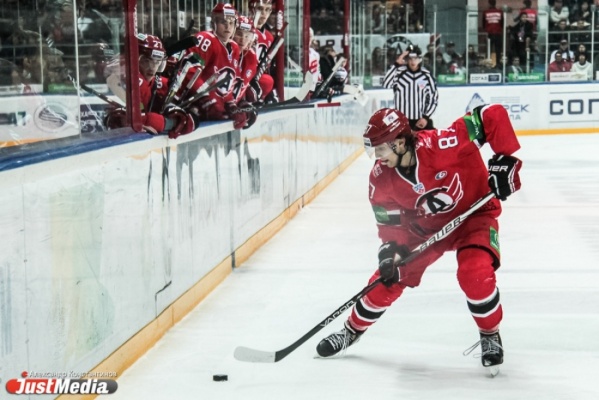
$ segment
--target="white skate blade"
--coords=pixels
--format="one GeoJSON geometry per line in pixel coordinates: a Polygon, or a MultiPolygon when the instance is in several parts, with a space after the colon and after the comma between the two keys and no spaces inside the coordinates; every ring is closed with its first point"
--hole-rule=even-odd
{"type": "Polygon", "coordinates": [[[500,370],[500,366],[498,365],[493,365],[495,366],[485,367],[488,371],[491,377],[493,378],[499,374],[500,370]]]}

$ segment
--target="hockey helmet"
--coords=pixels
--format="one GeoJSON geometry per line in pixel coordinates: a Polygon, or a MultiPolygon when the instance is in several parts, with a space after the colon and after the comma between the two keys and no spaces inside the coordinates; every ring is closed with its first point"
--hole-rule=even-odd
{"type": "Polygon", "coordinates": [[[407,58],[420,58],[422,52],[418,46],[417,45],[409,44],[406,49],[408,52],[407,58]]]}
{"type": "Polygon", "coordinates": [[[217,3],[212,10],[212,19],[216,16],[222,16],[227,19],[230,18],[234,18],[232,19],[237,20],[238,16],[237,10],[231,4],[227,3],[217,3]]]}
{"type": "Polygon", "coordinates": [[[136,35],[137,37],[139,51],[139,54],[155,60],[164,60],[166,57],[166,52],[161,41],[157,36],[139,33],[136,35]]]}
{"type": "Polygon", "coordinates": [[[254,23],[252,19],[246,16],[239,16],[237,22],[237,28],[235,32],[235,40],[239,45],[242,50],[249,48],[254,40],[255,34],[254,23]]]}
{"type": "Polygon", "coordinates": [[[345,83],[348,73],[347,75],[347,70],[343,67],[339,67],[337,71],[334,73],[333,78],[336,82],[341,83],[345,83]]]}
{"type": "Polygon", "coordinates": [[[139,33],[136,35],[137,39],[140,58],[143,57],[155,63],[156,64],[157,72],[163,72],[166,64],[166,52],[161,41],[157,36],[139,33]]]}
{"type": "Polygon", "coordinates": [[[115,58],[115,54],[108,44],[104,43],[96,43],[91,46],[90,52],[91,58],[94,64],[94,70],[97,78],[101,78],[105,77],[104,72],[107,65],[115,58]]]}
{"type": "Polygon", "coordinates": [[[366,129],[363,135],[364,144],[367,149],[372,148],[385,143],[389,143],[402,136],[405,135],[411,134],[411,129],[409,121],[405,115],[394,109],[384,108],[377,111],[371,116],[366,129]]]}
{"type": "Polygon", "coordinates": [[[254,23],[252,19],[246,16],[242,15],[238,17],[237,22],[237,29],[245,32],[249,32],[253,33],[254,31],[254,23]]]}

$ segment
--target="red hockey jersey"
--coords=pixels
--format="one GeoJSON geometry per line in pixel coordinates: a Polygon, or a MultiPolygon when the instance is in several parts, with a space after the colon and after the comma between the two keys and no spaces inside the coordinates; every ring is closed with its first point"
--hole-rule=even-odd
{"type": "MultiPolygon", "coordinates": [[[[400,172],[401,168],[388,168],[377,160],[370,174],[369,196],[377,222],[380,237],[383,242],[392,241],[399,243],[414,243],[426,238],[439,230],[450,221],[467,210],[472,204],[490,191],[487,181],[488,171],[479,149],[487,141],[495,153],[509,155],[517,151],[520,147],[506,111],[501,105],[487,105],[458,119],[447,129],[418,131],[415,150],[416,165],[412,167],[412,175],[400,172]]],[[[490,212],[495,218],[501,213],[501,206],[498,200],[494,198],[478,212],[490,212]]]]}

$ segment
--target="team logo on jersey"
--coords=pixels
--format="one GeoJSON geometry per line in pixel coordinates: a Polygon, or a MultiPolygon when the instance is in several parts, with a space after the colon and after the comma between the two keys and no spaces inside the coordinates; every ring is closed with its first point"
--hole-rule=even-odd
{"type": "Polygon", "coordinates": [[[235,72],[232,68],[228,67],[224,67],[218,71],[219,76],[227,76],[227,78],[222,80],[222,83],[218,86],[216,91],[219,96],[224,97],[231,92],[234,86],[235,82],[235,76],[236,76],[235,72]]]}
{"type": "Polygon", "coordinates": [[[415,192],[419,194],[423,194],[425,190],[424,184],[422,183],[418,183],[412,187],[415,192]]]}
{"type": "Polygon", "coordinates": [[[416,207],[423,210],[426,215],[449,212],[455,208],[458,202],[464,195],[461,182],[458,174],[455,174],[449,186],[438,187],[428,191],[418,198],[416,202],[416,207]]]}
{"type": "Polygon", "coordinates": [[[373,174],[376,178],[377,177],[383,173],[381,172],[383,172],[381,167],[378,163],[374,166],[373,170],[373,174]]]}
{"type": "Polygon", "coordinates": [[[435,180],[439,180],[444,179],[447,175],[447,171],[440,171],[442,172],[438,172],[435,177],[435,180]]]}

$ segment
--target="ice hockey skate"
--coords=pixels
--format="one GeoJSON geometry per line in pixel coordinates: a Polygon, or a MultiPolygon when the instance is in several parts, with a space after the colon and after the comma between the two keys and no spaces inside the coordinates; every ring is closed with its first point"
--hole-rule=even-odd
{"type": "Polygon", "coordinates": [[[320,342],[317,346],[317,352],[320,357],[330,357],[336,355],[358,341],[362,333],[359,333],[350,328],[346,322],[343,329],[328,336],[322,340],[320,342]]]}
{"type": "Polygon", "coordinates": [[[492,377],[494,377],[500,372],[499,367],[503,362],[503,350],[501,338],[499,332],[487,334],[481,332],[479,341],[462,353],[468,356],[480,343],[481,349],[480,357],[483,367],[487,368],[492,377]]]}

